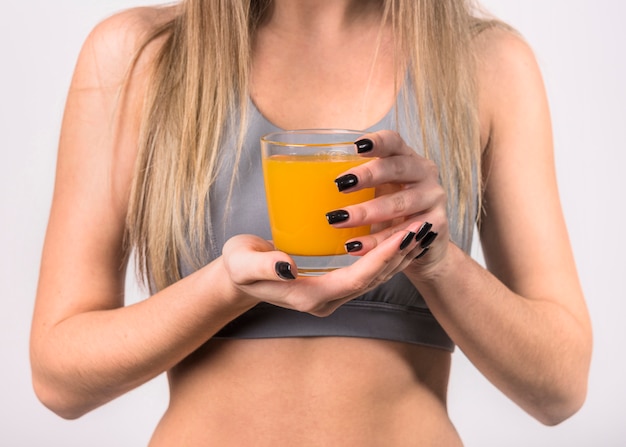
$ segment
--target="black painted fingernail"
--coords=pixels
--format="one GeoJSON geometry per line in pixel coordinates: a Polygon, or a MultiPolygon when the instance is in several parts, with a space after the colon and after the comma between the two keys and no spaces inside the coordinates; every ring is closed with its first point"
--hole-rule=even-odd
{"type": "Polygon", "coordinates": [[[428,222],[424,222],[418,231],[416,235],[416,241],[420,241],[430,230],[432,228],[432,224],[428,222]]]}
{"type": "Polygon", "coordinates": [[[353,187],[358,184],[358,178],[353,174],[347,174],[337,178],[335,182],[339,191],[340,192],[353,187]]]}
{"type": "Polygon", "coordinates": [[[369,139],[362,139],[355,142],[356,147],[358,153],[365,153],[371,151],[373,148],[373,142],[369,139]]]}
{"type": "Polygon", "coordinates": [[[360,251],[363,247],[362,243],[359,241],[353,241],[345,244],[346,251],[349,253],[360,251]]]}
{"type": "Polygon", "coordinates": [[[435,239],[438,235],[438,233],[432,231],[427,233],[421,241],[420,246],[422,248],[427,248],[435,239]]]}
{"type": "Polygon", "coordinates": [[[415,258],[416,260],[422,257],[428,252],[430,248],[429,247],[425,247],[415,258]]]}
{"type": "Polygon", "coordinates": [[[415,233],[411,231],[404,237],[400,245],[400,250],[402,250],[406,248],[412,241],[415,236],[415,233]]]}
{"type": "Polygon", "coordinates": [[[292,280],[296,279],[291,270],[291,265],[287,262],[277,262],[275,265],[275,270],[277,274],[281,279],[286,280],[292,280]]]}
{"type": "Polygon", "coordinates": [[[337,210],[327,213],[326,216],[327,220],[329,224],[334,224],[346,221],[349,217],[349,213],[347,211],[343,210],[337,210]]]}

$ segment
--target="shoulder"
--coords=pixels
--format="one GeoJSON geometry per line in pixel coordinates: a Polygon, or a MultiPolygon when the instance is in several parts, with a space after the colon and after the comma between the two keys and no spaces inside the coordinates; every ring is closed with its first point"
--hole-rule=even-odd
{"type": "Polygon", "coordinates": [[[513,30],[502,26],[494,25],[480,32],[475,38],[475,47],[477,58],[479,71],[479,75],[492,74],[497,74],[500,76],[510,76],[525,75],[538,70],[538,66],[534,52],[530,46],[522,36],[513,30]]]}
{"type": "Polygon", "coordinates": [[[176,13],[176,7],[139,7],[122,11],[108,17],[98,23],[91,31],[82,46],[77,65],[77,76],[86,71],[87,78],[104,85],[90,85],[90,87],[100,87],[123,81],[131,64],[135,62],[140,65],[144,64],[152,58],[158,45],[158,39],[150,39],[154,33],[175,17],[176,13]]]}
{"type": "Polygon", "coordinates": [[[111,45],[118,49],[134,49],[138,42],[162,26],[176,17],[178,10],[177,6],[167,6],[165,7],[138,7],[121,11],[104,19],[96,25],[87,38],[87,42],[96,45],[102,44],[111,45]]]}
{"type": "Polygon", "coordinates": [[[484,30],[476,36],[474,43],[477,65],[477,81],[482,131],[483,138],[492,133],[495,122],[508,115],[514,117],[516,109],[521,108],[529,101],[543,103],[547,100],[541,70],[534,52],[532,48],[520,34],[503,26],[495,25],[484,30]]]}

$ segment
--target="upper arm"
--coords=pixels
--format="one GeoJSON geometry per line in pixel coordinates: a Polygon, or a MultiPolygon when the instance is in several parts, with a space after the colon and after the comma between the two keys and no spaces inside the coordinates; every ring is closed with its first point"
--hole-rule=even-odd
{"type": "Polygon", "coordinates": [[[59,143],[54,193],[42,257],[33,329],[53,325],[74,314],[91,310],[112,308],[123,305],[124,272],[123,239],[127,204],[138,139],[138,121],[142,86],[145,82],[145,64],[140,60],[135,71],[127,77],[127,71],[143,33],[143,26],[139,11],[128,11],[103,21],[95,28],[85,41],[77,62],[67,98],[59,143]],[[122,88],[128,78],[127,89],[122,88]]]}
{"type": "Polygon", "coordinates": [[[485,145],[483,160],[484,186],[484,207],[480,229],[483,251],[488,268],[513,291],[527,298],[549,300],[563,306],[583,323],[587,320],[586,311],[559,199],[555,170],[550,114],[542,77],[533,53],[522,39],[506,31],[494,30],[479,38],[479,86],[482,132],[485,145]]]}

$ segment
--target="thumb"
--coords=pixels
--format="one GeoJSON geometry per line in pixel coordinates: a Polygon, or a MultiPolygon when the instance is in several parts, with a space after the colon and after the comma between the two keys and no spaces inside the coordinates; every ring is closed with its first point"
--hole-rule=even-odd
{"type": "Polygon", "coordinates": [[[284,252],[277,251],[270,242],[253,235],[237,235],[228,240],[222,250],[225,267],[233,281],[238,284],[243,285],[265,280],[294,280],[297,275],[297,268],[292,258],[284,252]]]}

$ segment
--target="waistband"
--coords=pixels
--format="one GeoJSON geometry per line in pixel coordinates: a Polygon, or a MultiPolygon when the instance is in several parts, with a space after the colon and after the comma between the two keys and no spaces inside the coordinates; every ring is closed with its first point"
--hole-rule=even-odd
{"type": "Polygon", "coordinates": [[[263,303],[256,306],[229,323],[213,337],[219,339],[249,339],[303,337],[351,337],[379,339],[417,344],[446,350],[452,352],[455,345],[428,309],[419,308],[381,302],[350,301],[340,307],[327,317],[320,317],[263,303]]]}

